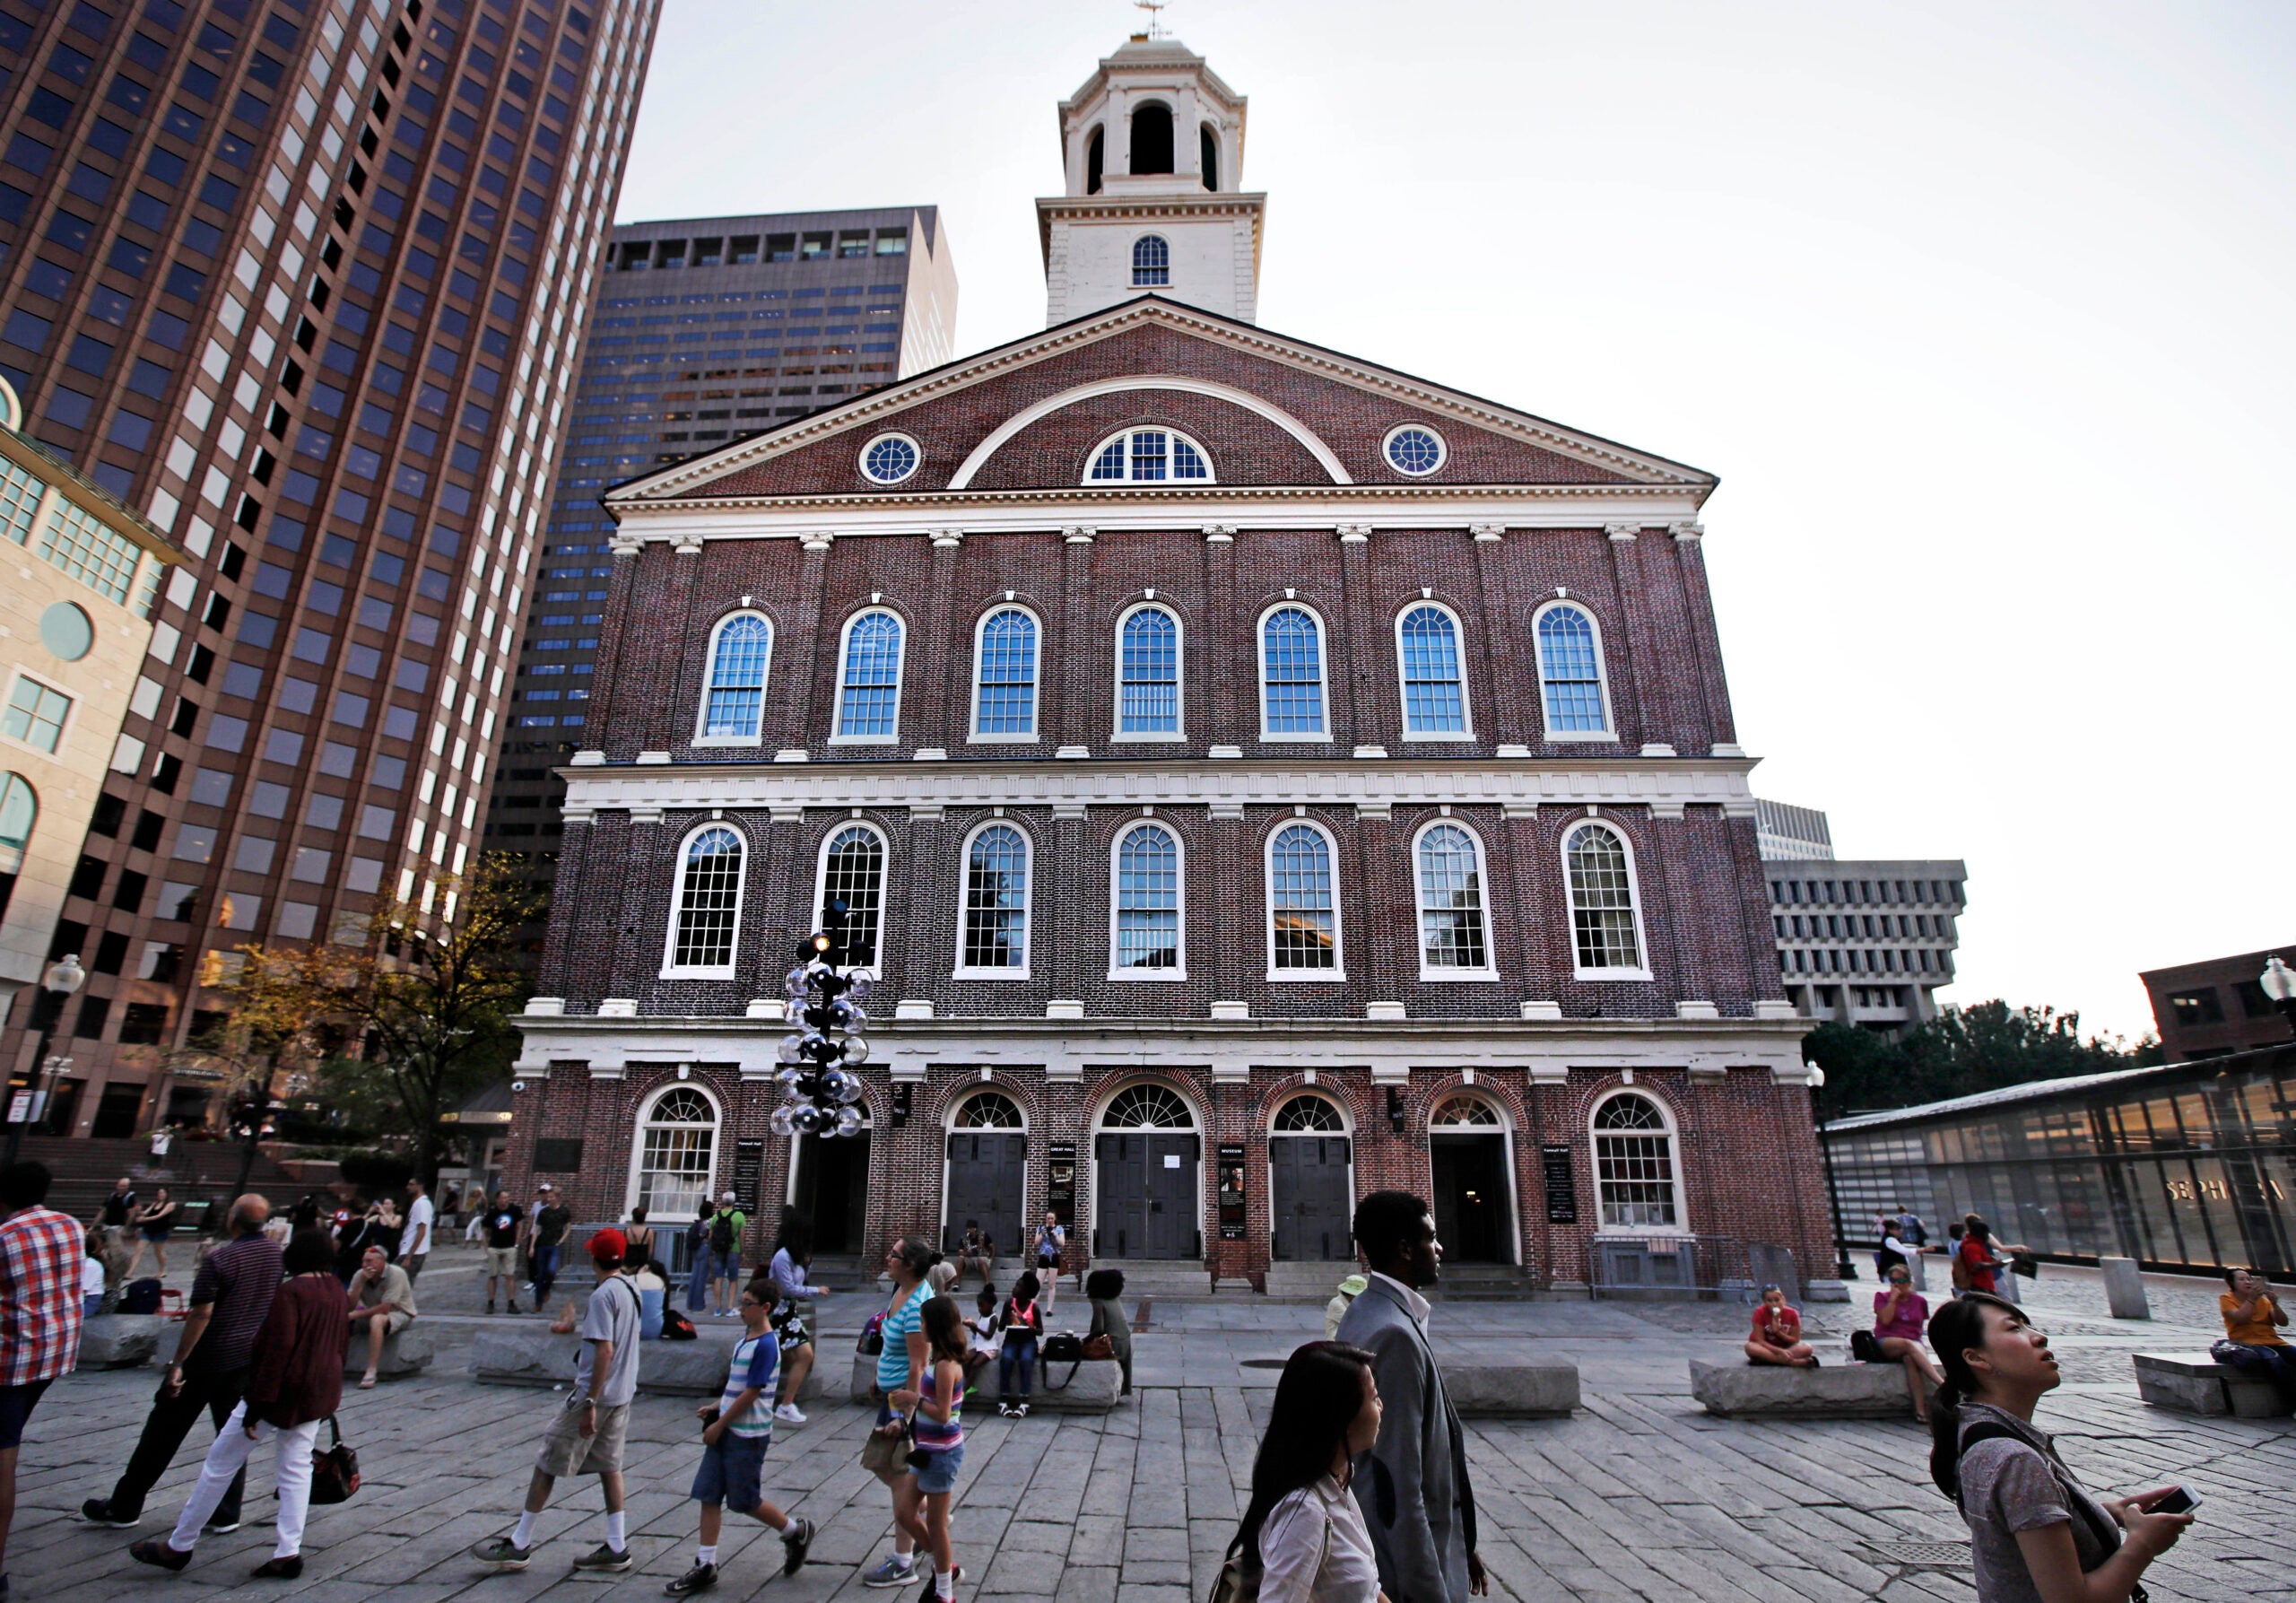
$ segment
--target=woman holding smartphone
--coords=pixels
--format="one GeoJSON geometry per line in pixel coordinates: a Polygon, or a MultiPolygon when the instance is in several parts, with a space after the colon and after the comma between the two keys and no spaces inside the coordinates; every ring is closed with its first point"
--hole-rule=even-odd
{"type": "Polygon", "coordinates": [[[2194,1506],[2181,1486],[2164,1486],[2123,1498],[2100,1501],[2083,1488],[2031,1416],[2039,1399],[2061,1381],[2045,1334],[2031,1326],[2016,1305],[1989,1293],[1973,1292],[1942,1305],[1929,1321],[1928,1335],[1946,1377],[1932,1405],[1931,1478],[1957,1504],[1970,1530],[1979,1603],[2128,1603],[2147,1565],[2178,1539],[2193,1516],[2161,1511],[2158,1505],[2194,1506]]]}

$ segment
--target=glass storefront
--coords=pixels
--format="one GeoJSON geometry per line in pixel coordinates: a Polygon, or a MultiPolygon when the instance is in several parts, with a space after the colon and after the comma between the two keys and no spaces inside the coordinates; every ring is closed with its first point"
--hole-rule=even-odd
{"type": "Polygon", "coordinates": [[[2209,1269],[2243,1264],[2276,1276],[2296,1271],[2296,1046],[2274,1048],[2231,1056],[2051,1083],[1918,1108],[1838,1119],[1823,1128],[1839,1235],[1854,1252],[1873,1243],[1876,1216],[1909,1206],[1942,1241],[1946,1224],[1973,1211],[1985,1217],[1998,1240],[2025,1244],[2041,1258],[2092,1260],[2103,1255],[2129,1256],[2152,1268],[2209,1269]]]}

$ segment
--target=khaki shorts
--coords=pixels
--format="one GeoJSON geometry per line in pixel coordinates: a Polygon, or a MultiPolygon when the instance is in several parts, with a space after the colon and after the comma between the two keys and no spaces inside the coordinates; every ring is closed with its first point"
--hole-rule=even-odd
{"type": "MultiPolygon", "coordinates": [[[[388,1309],[386,1334],[394,1336],[406,1329],[413,1321],[414,1315],[401,1308],[388,1309]]],[[[370,1307],[361,1307],[352,1311],[351,1319],[354,1328],[354,1334],[362,1333],[368,1329],[374,1313],[380,1310],[370,1307]]]]}
{"type": "Polygon", "coordinates": [[[553,1477],[619,1474],[631,1405],[599,1405],[596,1411],[596,1432],[586,1438],[579,1433],[585,1409],[570,1402],[561,1405],[552,1422],[537,1457],[536,1468],[553,1477]]]}
{"type": "Polygon", "coordinates": [[[484,1268],[486,1276],[490,1277],[499,1276],[515,1280],[517,1266],[517,1250],[516,1247],[498,1248],[489,1247],[484,1250],[485,1256],[484,1268]]]}

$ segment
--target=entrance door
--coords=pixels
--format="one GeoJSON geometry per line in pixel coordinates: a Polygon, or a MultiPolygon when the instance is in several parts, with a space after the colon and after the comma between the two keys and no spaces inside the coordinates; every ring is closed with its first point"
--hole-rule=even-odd
{"type": "Polygon", "coordinates": [[[949,1134],[944,1252],[953,1254],[966,1230],[978,1227],[985,1232],[998,1256],[1016,1260],[1024,1251],[1023,1195],[1027,1137],[1015,1131],[959,1130],[949,1134]]]}
{"type": "Polygon", "coordinates": [[[1199,1144],[1196,1135],[1144,1132],[1108,1132],[1098,1137],[1095,1148],[1096,1238],[1094,1258],[1181,1260],[1201,1254],[1196,1233],[1199,1144]]]}
{"type": "Polygon", "coordinates": [[[1351,1218],[1350,1142],[1346,1137],[1310,1136],[1279,1136],[1270,1137],[1273,1215],[1271,1257],[1276,1260],[1343,1261],[1352,1258],[1351,1218]]]}
{"type": "Polygon", "coordinates": [[[1512,1262],[1511,1193],[1506,1172],[1504,1136],[1490,1135],[1439,1135],[1430,1137],[1435,1215],[1447,1261],[1496,1264],[1512,1262]]]}
{"type": "Polygon", "coordinates": [[[865,1130],[848,1137],[806,1136],[800,1138],[795,1206],[813,1220],[816,1252],[838,1254],[866,1252],[865,1236],[868,1188],[870,1137],[865,1130]]]}
{"type": "Polygon", "coordinates": [[[140,1083],[107,1085],[101,1092],[90,1134],[92,1138],[106,1139],[130,1137],[137,1133],[138,1118],[144,1097],[144,1086],[140,1083]]]}

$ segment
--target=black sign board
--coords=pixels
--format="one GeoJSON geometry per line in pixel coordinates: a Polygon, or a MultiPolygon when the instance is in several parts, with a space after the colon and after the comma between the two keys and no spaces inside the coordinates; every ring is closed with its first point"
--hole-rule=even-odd
{"type": "Polygon", "coordinates": [[[765,1142],[759,1139],[736,1139],[733,1186],[740,1209],[752,1219],[758,1215],[765,1142]]]}
{"type": "Polygon", "coordinates": [[[1048,1146],[1048,1169],[1046,1209],[1055,1214],[1063,1226],[1073,1228],[1074,1222],[1076,1148],[1073,1143],[1055,1143],[1048,1146]]]}
{"type": "Polygon", "coordinates": [[[535,1140],[534,1167],[537,1172],[578,1172],[583,1165],[583,1142],[581,1138],[542,1137],[535,1140]]]}
{"type": "Polygon", "coordinates": [[[1577,1224],[1577,1197],[1572,1170],[1572,1148],[1567,1145],[1544,1145],[1541,1149],[1548,1223],[1552,1224],[1577,1224]]]}
{"type": "Polygon", "coordinates": [[[1244,1239],[1247,1221],[1245,1147],[1239,1144],[1221,1144],[1216,1146],[1216,1167],[1218,1180],[1218,1224],[1220,1238],[1225,1241],[1244,1239]]]}

